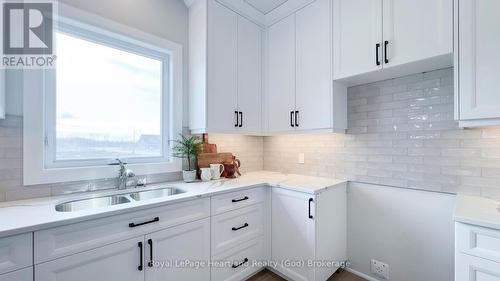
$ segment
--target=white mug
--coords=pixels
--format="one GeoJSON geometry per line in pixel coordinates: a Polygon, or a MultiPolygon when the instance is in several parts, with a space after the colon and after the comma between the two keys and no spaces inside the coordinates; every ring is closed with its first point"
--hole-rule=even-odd
{"type": "Polygon", "coordinates": [[[212,179],[220,179],[221,176],[224,171],[224,165],[222,164],[210,164],[211,174],[212,175],[212,179]],[[222,171],[221,169],[222,166],[222,171]]]}
{"type": "Polygon", "coordinates": [[[200,177],[202,181],[206,182],[211,180],[212,178],[211,169],[209,168],[201,168],[201,173],[200,177]]]}

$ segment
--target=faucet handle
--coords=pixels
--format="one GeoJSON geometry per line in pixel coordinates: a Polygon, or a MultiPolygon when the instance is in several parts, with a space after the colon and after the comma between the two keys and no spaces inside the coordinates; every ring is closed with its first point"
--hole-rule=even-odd
{"type": "Polygon", "coordinates": [[[117,158],[118,159],[114,159],[118,162],[109,163],[108,165],[115,166],[123,166],[128,164],[117,158]]]}

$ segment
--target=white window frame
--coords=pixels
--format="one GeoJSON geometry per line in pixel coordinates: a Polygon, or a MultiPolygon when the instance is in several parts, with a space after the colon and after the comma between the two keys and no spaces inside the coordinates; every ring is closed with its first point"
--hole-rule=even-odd
{"type": "MultiPolygon", "coordinates": [[[[172,143],[167,140],[177,137],[182,131],[182,109],[183,81],[182,46],[178,44],[95,15],[63,4],[58,4],[59,14],[57,18],[57,29],[72,35],[85,30],[84,37],[94,36],[97,42],[120,48],[124,42],[131,43],[126,49],[141,54],[146,50],[155,50],[159,56],[166,53],[169,57],[168,66],[169,73],[163,73],[169,79],[165,81],[168,88],[164,87],[168,95],[162,94],[167,99],[162,99],[162,121],[163,157],[154,158],[134,158],[126,159],[130,167],[137,175],[141,175],[182,171],[182,161],[170,156],[172,143]]],[[[55,133],[55,115],[55,74],[55,70],[24,70],[24,96],[23,103],[24,107],[23,146],[23,185],[47,184],[51,183],[116,177],[118,169],[114,166],[107,166],[108,162],[100,160],[88,160],[81,166],[76,166],[83,161],[55,162],[55,143],[48,143],[49,149],[45,148],[47,140],[55,140],[55,136],[47,136],[46,133],[55,133]]]]}
{"type": "Polygon", "coordinates": [[[6,70],[2,68],[0,68],[0,119],[5,119],[6,117],[6,105],[5,101],[6,97],[6,70]]]}

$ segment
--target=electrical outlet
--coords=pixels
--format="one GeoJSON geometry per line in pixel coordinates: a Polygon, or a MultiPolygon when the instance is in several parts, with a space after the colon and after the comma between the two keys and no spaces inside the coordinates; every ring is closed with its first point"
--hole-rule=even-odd
{"type": "Polygon", "coordinates": [[[298,156],[298,164],[304,164],[305,162],[305,154],[303,153],[299,153],[298,156]]]}
{"type": "Polygon", "coordinates": [[[389,265],[387,264],[374,259],[372,259],[371,262],[371,272],[378,277],[387,280],[389,280],[389,265]]]}

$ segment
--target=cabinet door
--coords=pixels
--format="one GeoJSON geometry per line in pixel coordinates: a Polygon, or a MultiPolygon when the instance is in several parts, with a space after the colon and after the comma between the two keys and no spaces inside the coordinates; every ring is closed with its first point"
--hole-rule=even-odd
{"type": "Polygon", "coordinates": [[[16,271],[4,274],[0,274],[0,281],[33,281],[33,267],[30,267],[16,271]]]}
{"type": "Polygon", "coordinates": [[[297,12],[296,17],[296,60],[297,64],[296,71],[296,110],[299,112],[297,117],[299,126],[296,130],[306,130],[331,128],[332,112],[332,96],[331,55],[331,43],[330,0],[318,0],[297,12]]]}
{"type": "Polygon", "coordinates": [[[242,113],[242,118],[239,131],[246,132],[261,132],[261,124],[262,78],[262,31],[259,26],[240,16],[238,19],[238,69],[238,110],[242,113]]]}
{"type": "Polygon", "coordinates": [[[137,238],[127,240],[73,255],[40,264],[35,266],[35,275],[37,281],[58,281],[62,280],[81,281],[107,281],[111,280],[130,281],[139,281],[144,280],[144,267],[140,268],[140,264],[144,265],[143,254],[142,250],[144,245],[142,236],[137,238]]]}
{"type": "Polygon", "coordinates": [[[495,28],[500,26],[500,18],[497,13],[500,9],[500,1],[496,0],[461,0],[459,3],[459,35],[459,46],[458,50],[459,70],[459,116],[460,120],[472,120],[494,118],[500,118],[500,97],[499,93],[500,85],[500,79],[498,79],[498,70],[500,66],[500,54],[498,50],[500,45],[500,28],[495,28]]]}
{"type": "Polygon", "coordinates": [[[210,257],[210,218],[205,219],[193,222],[146,235],[146,251],[145,255],[146,263],[146,281],[152,281],[177,280],[198,280],[196,281],[210,280],[210,268],[208,264],[210,257]],[[186,261],[193,262],[193,263],[200,262],[200,267],[196,267],[196,264],[182,263],[186,261]],[[156,261],[151,265],[150,260],[156,261]],[[167,263],[162,265],[163,261],[167,263]]]}
{"type": "Polygon", "coordinates": [[[208,91],[207,101],[208,105],[208,127],[211,132],[226,132],[235,130],[236,119],[235,112],[237,108],[237,14],[226,8],[214,0],[209,0],[208,27],[208,79],[207,83],[208,91]]]}
{"type": "Polygon", "coordinates": [[[456,281],[500,281],[500,264],[492,261],[471,256],[460,253],[456,253],[455,275],[456,281]]]}
{"type": "Polygon", "coordinates": [[[272,260],[278,262],[277,270],[288,277],[294,280],[301,280],[305,281],[314,280],[314,269],[303,264],[295,264],[284,267],[280,264],[284,261],[289,261],[306,262],[315,258],[315,239],[314,202],[310,202],[311,196],[307,194],[275,188],[272,191],[272,260]],[[313,219],[308,216],[312,215],[313,219]]]}
{"type": "Polygon", "coordinates": [[[0,274],[12,271],[29,266],[33,265],[33,237],[32,233],[27,233],[23,234],[2,238],[0,240],[0,274]]]}
{"type": "Polygon", "coordinates": [[[383,0],[383,24],[384,52],[387,48],[387,54],[384,55],[384,68],[421,60],[452,53],[453,49],[453,0],[420,0],[416,1],[408,0],[383,0]]]}
{"type": "Polygon", "coordinates": [[[293,131],[291,116],[291,112],[295,112],[295,15],[291,15],[270,27],[268,31],[268,89],[267,96],[268,102],[267,107],[268,113],[269,131],[274,132],[280,132],[293,131]]]}
{"type": "Polygon", "coordinates": [[[333,49],[334,79],[339,79],[364,73],[377,70],[382,68],[382,0],[333,0],[333,37],[334,47],[333,49]],[[377,53],[380,55],[377,64],[377,53]]]}

